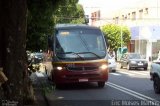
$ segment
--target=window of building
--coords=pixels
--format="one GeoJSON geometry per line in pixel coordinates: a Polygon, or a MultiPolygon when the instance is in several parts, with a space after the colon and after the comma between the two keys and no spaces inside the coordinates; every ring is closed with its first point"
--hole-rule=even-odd
{"type": "Polygon", "coordinates": [[[116,23],[116,17],[114,17],[113,20],[114,23],[116,23]]]}
{"type": "Polygon", "coordinates": [[[148,14],[148,8],[145,8],[144,10],[144,14],[148,14]]]}
{"type": "Polygon", "coordinates": [[[95,13],[92,13],[91,16],[92,21],[95,21],[95,13]]]}
{"type": "Polygon", "coordinates": [[[128,19],[130,19],[130,13],[128,13],[128,19]]]}
{"type": "Polygon", "coordinates": [[[136,20],[136,12],[132,12],[132,20],[136,20]]]}
{"type": "Polygon", "coordinates": [[[115,20],[115,24],[118,24],[119,18],[120,17],[116,17],[115,20]]]}
{"type": "Polygon", "coordinates": [[[94,13],[94,20],[95,22],[97,18],[96,13],[95,11],[94,13]]]}
{"type": "Polygon", "coordinates": [[[100,20],[101,14],[100,15],[100,11],[101,10],[97,11],[97,20],[100,20]]]}
{"type": "Polygon", "coordinates": [[[122,15],[122,20],[124,20],[124,15],[122,15]]]}
{"type": "Polygon", "coordinates": [[[142,19],[143,17],[143,10],[139,10],[139,19],[142,19]]]}
{"type": "Polygon", "coordinates": [[[127,20],[127,15],[123,18],[126,20],[127,20]]]}
{"type": "Polygon", "coordinates": [[[100,9],[99,11],[93,12],[91,18],[92,16],[92,21],[95,21],[100,20],[100,9]]]}

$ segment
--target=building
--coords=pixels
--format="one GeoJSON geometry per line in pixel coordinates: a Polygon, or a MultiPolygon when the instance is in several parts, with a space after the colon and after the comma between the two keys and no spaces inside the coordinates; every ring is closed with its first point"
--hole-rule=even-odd
{"type": "Polygon", "coordinates": [[[91,25],[98,26],[103,26],[104,24],[111,23],[128,26],[130,28],[131,34],[131,38],[129,46],[129,51],[132,52],[137,52],[142,54],[146,59],[150,60],[154,59],[158,57],[158,53],[160,49],[160,7],[160,0],[137,0],[137,2],[133,3],[129,3],[124,7],[111,12],[112,13],[107,15],[109,16],[105,18],[101,18],[104,12],[103,10],[99,10],[91,13],[92,18],[92,22],[91,25]]]}

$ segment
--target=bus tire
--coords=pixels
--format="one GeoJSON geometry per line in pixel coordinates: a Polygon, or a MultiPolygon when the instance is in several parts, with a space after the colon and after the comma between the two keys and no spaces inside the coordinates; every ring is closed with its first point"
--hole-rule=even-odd
{"type": "Polygon", "coordinates": [[[98,81],[98,86],[99,88],[103,88],[105,86],[105,82],[104,81],[100,81],[99,83],[98,81]]]}
{"type": "Polygon", "coordinates": [[[56,89],[62,89],[63,87],[63,85],[61,84],[56,84],[56,89]]]}

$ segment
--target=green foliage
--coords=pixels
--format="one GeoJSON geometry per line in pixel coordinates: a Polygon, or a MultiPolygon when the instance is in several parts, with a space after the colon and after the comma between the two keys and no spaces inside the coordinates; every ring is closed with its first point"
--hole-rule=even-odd
{"type": "Polygon", "coordinates": [[[47,35],[53,34],[52,33],[54,22],[52,21],[53,7],[53,1],[51,0],[28,0],[28,10],[27,31],[27,50],[38,51],[41,49],[44,50],[47,46],[47,35]]]}
{"type": "Polygon", "coordinates": [[[85,22],[84,19],[84,12],[83,8],[80,4],[76,4],[78,3],[78,0],[68,0],[64,3],[66,4],[59,5],[59,6],[55,12],[53,16],[54,22],[55,24],[59,23],[57,24],[62,23],[72,23],[77,24],[75,23],[80,24],[81,24],[85,22]]]}
{"type": "Polygon", "coordinates": [[[120,26],[113,24],[107,24],[109,25],[102,26],[102,31],[103,31],[105,36],[108,40],[109,48],[115,51],[120,47],[121,47],[121,33],[122,35],[122,44],[123,46],[127,46],[128,43],[130,39],[130,32],[128,28],[124,26],[120,26]]]}
{"type": "Polygon", "coordinates": [[[53,29],[55,24],[60,23],[84,23],[84,11],[82,6],[78,4],[78,0],[29,0],[27,1],[28,5],[27,24],[27,46],[27,50],[33,51],[46,50],[47,48],[47,40],[48,36],[53,34],[53,29]]]}
{"type": "Polygon", "coordinates": [[[76,10],[74,14],[74,17],[76,17],[76,19],[74,19],[69,23],[77,24],[81,24],[85,23],[84,15],[84,11],[82,5],[78,4],[76,6],[76,10]]]}

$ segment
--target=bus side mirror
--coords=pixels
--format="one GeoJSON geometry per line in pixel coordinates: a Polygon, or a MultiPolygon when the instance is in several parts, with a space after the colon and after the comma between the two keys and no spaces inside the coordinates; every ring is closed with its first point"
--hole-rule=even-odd
{"type": "MultiPolygon", "coordinates": [[[[107,38],[107,36],[104,36],[105,40],[105,42],[108,50],[109,44],[107,38]]],[[[103,35],[105,35],[104,32],[103,35]]]]}
{"type": "Polygon", "coordinates": [[[48,48],[53,51],[53,38],[54,37],[50,36],[48,38],[48,48]]]}
{"type": "Polygon", "coordinates": [[[89,16],[87,15],[85,15],[85,24],[88,24],[89,22],[89,16]]]}

